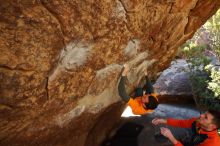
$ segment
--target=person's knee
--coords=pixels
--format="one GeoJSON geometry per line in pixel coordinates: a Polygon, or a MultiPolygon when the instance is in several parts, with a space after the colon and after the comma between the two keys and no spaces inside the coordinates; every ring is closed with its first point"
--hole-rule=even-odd
{"type": "Polygon", "coordinates": [[[141,88],[136,88],[135,91],[135,97],[138,97],[143,96],[143,89],[141,88]]]}

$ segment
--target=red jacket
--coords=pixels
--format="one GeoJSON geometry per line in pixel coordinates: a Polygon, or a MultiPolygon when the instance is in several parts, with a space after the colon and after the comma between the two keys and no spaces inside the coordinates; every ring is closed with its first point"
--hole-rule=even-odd
{"type": "MultiPolygon", "coordinates": [[[[218,134],[217,130],[209,132],[205,131],[201,129],[200,134],[207,134],[208,138],[203,142],[198,145],[199,146],[220,146],[220,138],[218,134]]],[[[194,118],[186,120],[168,119],[167,121],[167,124],[173,126],[185,128],[191,128],[192,124],[197,118],[194,118]]],[[[178,141],[178,143],[174,146],[183,146],[183,144],[178,141]]]]}

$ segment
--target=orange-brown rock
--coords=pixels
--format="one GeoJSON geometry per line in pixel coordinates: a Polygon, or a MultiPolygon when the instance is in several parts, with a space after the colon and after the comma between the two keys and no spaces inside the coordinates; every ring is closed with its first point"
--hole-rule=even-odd
{"type": "Polygon", "coordinates": [[[180,45],[193,36],[194,32],[211,16],[215,13],[220,6],[219,0],[106,0],[36,0],[0,0],[0,115],[0,146],[22,146],[26,145],[55,146],[80,146],[89,145],[96,146],[104,139],[110,129],[119,119],[123,106],[117,92],[117,85],[123,63],[129,63],[132,69],[128,77],[130,82],[129,93],[133,91],[135,83],[142,77],[144,68],[151,68],[152,76],[168,66],[180,45]]]}

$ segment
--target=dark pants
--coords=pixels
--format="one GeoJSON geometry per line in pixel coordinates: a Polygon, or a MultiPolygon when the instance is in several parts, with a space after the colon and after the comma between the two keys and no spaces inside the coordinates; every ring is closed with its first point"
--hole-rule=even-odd
{"type": "Polygon", "coordinates": [[[143,92],[145,88],[146,90],[145,89],[146,93],[144,94],[150,94],[154,92],[153,86],[152,85],[150,81],[146,75],[145,79],[146,77],[146,83],[143,88],[137,88],[135,89],[135,93],[134,98],[138,97],[143,96],[143,92]]]}
{"type": "Polygon", "coordinates": [[[178,128],[174,128],[172,129],[171,130],[171,131],[175,138],[177,139],[183,144],[187,146],[187,142],[188,144],[190,142],[193,135],[191,128],[180,128],[176,129],[178,128]]]}
{"type": "Polygon", "coordinates": [[[137,88],[136,87],[135,92],[134,98],[138,97],[143,96],[143,88],[137,88]]]}
{"type": "MultiPolygon", "coordinates": [[[[145,77],[146,79],[146,83],[144,87],[142,88],[137,88],[135,92],[135,95],[132,97],[133,99],[140,96],[143,96],[143,88],[147,89],[146,90],[146,94],[150,94],[154,92],[153,87],[151,84],[151,83],[147,76],[145,77]]],[[[119,94],[123,101],[128,102],[130,98],[130,96],[126,93],[125,86],[125,82],[126,76],[122,76],[119,82],[118,89],[119,94]]]]}

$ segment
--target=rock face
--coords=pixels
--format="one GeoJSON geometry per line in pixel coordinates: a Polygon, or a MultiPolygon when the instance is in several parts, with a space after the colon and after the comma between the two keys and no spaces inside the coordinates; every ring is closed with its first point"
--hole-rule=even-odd
{"type": "Polygon", "coordinates": [[[158,99],[159,97],[160,102],[171,102],[173,101],[180,102],[180,103],[193,101],[193,97],[191,89],[191,84],[189,78],[189,69],[186,60],[182,59],[178,59],[176,60],[171,62],[171,66],[168,69],[164,70],[154,85],[154,88],[159,96],[158,99]],[[169,97],[170,99],[166,98],[169,97]]]}
{"type": "Polygon", "coordinates": [[[0,145],[25,145],[70,146],[99,145],[110,128],[119,119],[123,106],[117,92],[117,85],[123,63],[129,63],[132,69],[128,77],[130,82],[128,93],[132,92],[136,83],[142,76],[144,68],[151,68],[151,74],[154,75],[168,66],[176,52],[178,47],[193,35],[196,30],[211,16],[215,13],[220,6],[220,0],[147,0],[106,0],[102,1],[94,0],[71,0],[67,1],[59,0],[27,0],[17,1],[9,0],[5,1],[1,0],[0,5],[0,94],[0,145]]]}

